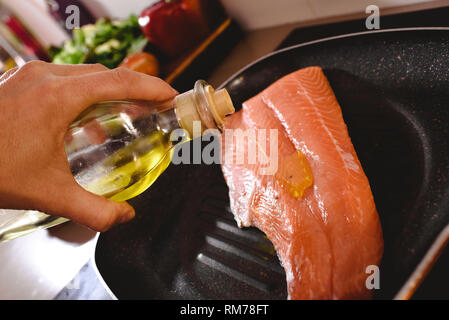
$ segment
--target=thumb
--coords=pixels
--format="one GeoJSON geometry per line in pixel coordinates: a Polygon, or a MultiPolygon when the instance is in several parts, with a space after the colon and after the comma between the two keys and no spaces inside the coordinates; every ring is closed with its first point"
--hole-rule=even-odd
{"type": "Polygon", "coordinates": [[[56,188],[53,190],[60,190],[50,193],[54,195],[51,200],[45,198],[45,205],[44,212],[66,218],[100,232],[106,231],[115,225],[129,221],[135,216],[135,211],[127,202],[116,202],[94,194],[84,189],[74,181],[70,183],[64,183],[61,188],[56,188]]]}

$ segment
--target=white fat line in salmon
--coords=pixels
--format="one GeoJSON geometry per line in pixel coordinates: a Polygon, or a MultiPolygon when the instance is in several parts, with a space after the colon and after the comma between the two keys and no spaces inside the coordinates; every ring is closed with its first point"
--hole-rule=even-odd
{"type": "MultiPolygon", "coordinates": [[[[178,144],[176,147],[172,157],[172,164],[220,164],[253,165],[258,166],[258,173],[262,175],[274,175],[278,169],[278,129],[259,129],[255,128],[241,129],[225,129],[222,135],[218,129],[208,129],[203,132],[200,121],[194,121],[193,126],[193,136],[197,138],[192,141],[192,148],[186,144],[178,144]],[[202,142],[210,142],[204,147],[202,147],[202,142]],[[269,141],[269,149],[267,149],[267,141],[269,141]],[[224,148],[221,147],[224,142],[224,148]]],[[[181,139],[187,140],[188,135],[184,129],[175,129],[170,136],[170,141],[177,143],[181,139]]]]}

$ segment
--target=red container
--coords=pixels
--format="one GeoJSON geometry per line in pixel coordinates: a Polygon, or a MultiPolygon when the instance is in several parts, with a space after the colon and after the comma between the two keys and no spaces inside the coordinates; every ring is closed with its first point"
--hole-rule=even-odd
{"type": "Polygon", "coordinates": [[[163,0],[154,4],[143,11],[139,19],[139,23],[143,32],[149,41],[165,55],[172,58],[180,55],[193,47],[197,44],[211,31],[209,17],[202,0],[163,0]]]}

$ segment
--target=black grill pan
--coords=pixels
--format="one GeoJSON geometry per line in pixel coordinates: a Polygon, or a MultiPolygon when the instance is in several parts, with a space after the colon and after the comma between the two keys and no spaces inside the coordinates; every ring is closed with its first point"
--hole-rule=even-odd
{"type": "MultiPolygon", "coordinates": [[[[421,28],[362,33],[335,37],[303,44],[278,51],[250,65],[225,83],[237,108],[244,101],[258,93],[278,78],[300,68],[315,65],[322,66],[339,101],[354,145],[371,185],[383,228],[385,244],[385,253],[380,269],[381,289],[375,291],[374,299],[409,298],[423,277],[429,270],[446,243],[443,230],[449,223],[449,28],[421,28]]],[[[118,299],[286,299],[285,275],[270,242],[256,228],[238,229],[230,212],[227,188],[218,165],[172,165],[148,191],[129,202],[136,208],[137,216],[133,221],[100,235],[95,254],[96,265],[106,283],[118,299]]]]}

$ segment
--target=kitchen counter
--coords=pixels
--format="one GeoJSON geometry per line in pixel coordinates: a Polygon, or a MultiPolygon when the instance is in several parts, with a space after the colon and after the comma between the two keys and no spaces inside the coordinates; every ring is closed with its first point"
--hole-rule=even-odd
{"type": "MultiPolygon", "coordinates": [[[[21,238],[5,243],[0,244],[0,260],[2,264],[0,271],[0,299],[111,299],[112,297],[98,278],[93,265],[93,257],[98,234],[82,226],[71,222],[46,230],[41,230],[21,238]]],[[[284,41],[291,32],[299,27],[305,27],[306,23],[299,23],[248,32],[228,56],[213,72],[207,80],[214,86],[218,87],[228,78],[249,63],[273,51],[281,45],[286,45],[290,43],[284,41]]],[[[341,17],[313,22],[312,24],[321,25],[356,17],[341,17]]],[[[424,5],[414,9],[424,9],[424,5]]],[[[394,14],[394,9],[389,11],[394,14]]],[[[321,36],[322,32],[316,34],[321,36]]]]}
{"type": "Polygon", "coordinates": [[[66,286],[76,289],[77,285],[76,281],[70,284],[80,270],[93,255],[97,237],[97,233],[84,227],[70,222],[45,230],[40,230],[20,238],[0,244],[0,299],[52,299],[66,286]]]}

